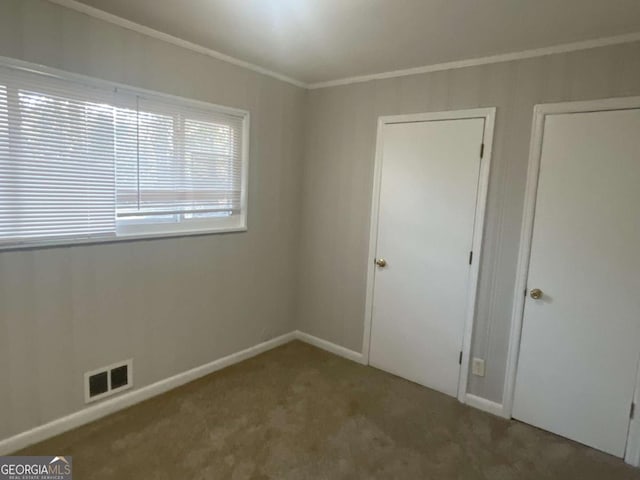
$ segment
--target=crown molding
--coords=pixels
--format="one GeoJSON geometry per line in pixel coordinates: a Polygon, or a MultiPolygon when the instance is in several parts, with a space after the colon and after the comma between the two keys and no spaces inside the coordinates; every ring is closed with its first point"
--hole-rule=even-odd
{"type": "Polygon", "coordinates": [[[547,47],[516,52],[436,64],[366,75],[352,77],[322,82],[307,84],[308,89],[318,89],[339,86],[376,80],[387,79],[439,71],[463,68],[511,61],[571,52],[640,41],[640,32],[563,44],[547,47]]]}
{"type": "Polygon", "coordinates": [[[106,12],[82,3],[76,0],[47,0],[50,2],[127,29],[228,63],[268,76],[299,87],[312,90],[372,81],[461,68],[499,63],[596,48],[640,41],[640,32],[601,38],[515,52],[422,66],[320,82],[308,83],[225,54],[159,31],[106,12]]]}
{"type": "Polygon", "coordinates": [[[118,26],[201,54],[265,75],[302,88],[309,87],[306,83],[296,79],[240,59],[225,54],[159,31],[131,21],[85,4],[75,0],[47,0],[50,2],[107,22],[118,26]]]}

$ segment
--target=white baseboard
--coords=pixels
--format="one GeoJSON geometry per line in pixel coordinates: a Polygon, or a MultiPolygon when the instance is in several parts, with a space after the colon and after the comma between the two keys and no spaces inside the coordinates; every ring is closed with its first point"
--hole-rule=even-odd
{"type": "MultiPolygon", "coordinates": [[[[346,348],[328,341],[300,331],[294,331],[295,338],[299,340],[334,354],[364,365],[367,364],[363,354],[346,348]]],[[[503,405],[468,393],[464,397],[464,403],[470,406],[494,415],[504,418],[511,418],[506,413],[503,405]]]]}
{"type": "MultiPolygon", "coordinates": [[[[334,354],[364,365],[367,365],[363,354],[346,348],[328,341],[300,331],[295,331],[295,338],[299,340],[334,354]]],[[[467,393],[464,397],[464,403],[472,407],[503,418],[511,418],[506,413],[503,405],[472,394],[467,393]]]]}
{"type": "MultiPolygon", "coordinates": [[[[126,392],[116,397],[109,399],[48,423],[0,441],[0,456],[8,454],[63,433],[159,395],[202,377],[287,343],[296,339],[352,361],[362,364],[366,364],[363,354],[300,331],[294,331],[262,343],[144,387],[126,392]]],[[[502,405],[468,393],[465,397],[465,404],[495,415],[507,418],[502,405]]]]}
{"type": "Polygon", "coordinates": [[[295,332],[295,338],[301,341],[309,344],[334,354],[361,364],[366,364],[363,354],[338,345],[328,341],[300,331],[295,332]]]}
{"type": "Polygon", "coordinates": [[[477,396],[472,394],[467,393],[465,397],[465,401],[464,403],[470,406],[486,412],[504,418],[510,418],[506,413],[503,405],[477,396]]]}
{"type": "Polygon", "coordinates": [[[291,332],[267,341],[241,351],[141,388],[129,391],[121,395],[88,407],[69,415],[0,441],[0,456],[9,454],[16,451],[96,420],[161,394],[219,370],[247,359],[287,343],[297,338],[297,332],[291,332]]]}

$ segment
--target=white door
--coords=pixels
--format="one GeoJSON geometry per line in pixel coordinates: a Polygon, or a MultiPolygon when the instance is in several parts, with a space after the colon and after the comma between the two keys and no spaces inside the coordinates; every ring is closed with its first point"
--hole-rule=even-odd
{"type": "Polygon", "coordinates": [[[465,318],[470,273],[469,256],[473,239],[474,219],[480,167],[480,148],[483,140],[484,118],[465,119],[386,124],[382,129],[382,170],[378,219],[377,260],[387,265],[377,267],[374,280],[372,319],[369,359],[371,365],[450,395],[456,395],[460,368],[459,362],[465,318]]]}
{"type": "Polygon", "coordinates": [[[545,121],[524,315],[513,411],[515,418],[620,457],[624,455],[640,347],[640,110],[612,111],[547,115],[545,121]],[[541,290],[539,299],[532,298],[532,289],[541,290]]]}

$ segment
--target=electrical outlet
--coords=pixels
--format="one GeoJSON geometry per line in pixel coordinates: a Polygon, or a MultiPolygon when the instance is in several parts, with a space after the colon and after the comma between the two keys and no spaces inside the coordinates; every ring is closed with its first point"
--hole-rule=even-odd
{"type": "Polygon", "coordinates": [[[477,376],[484,377],[485,375],[485,363],[484,359],[478,358],[473,358],[472,363],[472,374],[477,376]]]}

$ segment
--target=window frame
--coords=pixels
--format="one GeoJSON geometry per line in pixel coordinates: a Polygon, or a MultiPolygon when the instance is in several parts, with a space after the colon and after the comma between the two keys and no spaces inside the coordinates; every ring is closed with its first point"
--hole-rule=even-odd
{"type": "Polygon", "coordinates": [[[250,111],[241,109],[225,106],[152,90],[135,87],[120,83],[75,73],[11,58],[0,56],[0,66],[38,74],[91,87],[108,90],[121,94],[144,97],[195,108],[201,111],[210,111],[215,113],[233,115],[241,118],[242,137],[241,142],[241,188],[240,213],[229,217],[192,219],[185,222],[165,223],[145,223],[117,226],[113,236],[102,238],[84,238],[80,237],[43,240],[36,240],[20,243],[0,245],[0,251],[15,250],[38,249],[53,247],[110,243],[150,239],[169,238],[243,232],[248,230],[247,220],[250,144],[250,111]]]}

